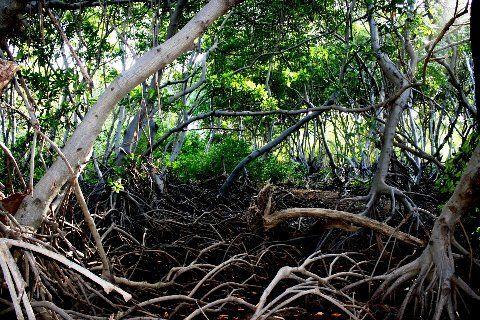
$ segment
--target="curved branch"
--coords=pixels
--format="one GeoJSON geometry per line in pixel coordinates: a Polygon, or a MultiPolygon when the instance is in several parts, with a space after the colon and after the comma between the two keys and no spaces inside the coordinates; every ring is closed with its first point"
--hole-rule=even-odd
{"type": "Polygon", "coordinates": [[[332,105],[327,108],[325,106],[317,107],[311,107],[304,109],[290,110],[278,109],[280,110],[258,111],[240,111],[218,110],[208,112],[194,116],[179,124],[165,133],[153,144],[151,149],[145,151],[143,156],[148,156],[151,152],[157,148],[174,133],[181,131],[188,127],[191,123],[212,117],[231,117],[254,116],[263,116],[279,114],[286,115],[296,115],[319,111],[323,111],[335,108],[342,111],[349,112],[348,110],[359,110],[359,112],[370,110],[370,107],[359,109],[348,109],[336,105],[332,105]]]}
{"type": "Polygon", "coordinates": [[[386,224],[373,219],[368,218],[364,216],[342,211],[319,208],[291,208],[289,209],[281,210],[268,215],[264,215],[264,225],[266,229],[270,229],[276,226],[283,221],[290,219],[304,217],[323,218],[342,221],[364,227],[368,228],[384,235],[391,236],[406,243],[418,246],[424,246],[424,241],[408,234],[400,231],[386,224]]]}
{"type": "MultiPolygon", "coordinates": [[[[223,196],[227,194],[229,189],[233,182],[242,170],[251,162],[257,158],[270,151],[277,146],[293,133],[300,129],[305,124],[318,116],[325,111],[330,110],[336,110],[349,113],[361,113],[375,108],[377,106],[373,106],[361,108],[356,108],[350,109],[333,104],[333,101],[329,101],[321,107],[316,108],[316,111],[314,111],[305,116],[292,126],[283,131],[279,136],[260,148],[255,150],[242,160],[234,169],[230,174],[225,182],[220,188],[219,193],[223,196]]],[[[309,106],[314,106],[311,102],[305,101],[309,106]]]]}
{"type": "MultiPolygon", "coordinates": [[[[211,0],[177,34],[162,44],[152,49],[137,59],[134,65],[119,76],[114,82],[110,84],[99,98],[96,103],[88,112],[67,143],[63,151],[70,164],[83,167],[91,155],[94,142],[101,131],[103,125],[111,112],[119,101],[134,88],[160,69],[173,61],[183,53],[191,49],[196,39],[205,32],[206,28],[236,4],[243,0],[211,0]]],[[[17,219],[21,224],[31,226],[35,228],[39,227],[50,204],[58,193],[63,184],[71,177],[67,167],[62,159],[57,159],[34,188],[33,194],[25,199],[17,214],[17,219]]]]}

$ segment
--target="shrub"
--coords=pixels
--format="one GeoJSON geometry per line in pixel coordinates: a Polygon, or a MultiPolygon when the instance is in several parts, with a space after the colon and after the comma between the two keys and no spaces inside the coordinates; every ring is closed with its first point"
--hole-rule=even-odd
{"type": "MultiPolygon", "coordinates": [[[[167,163],[170,170],[183,181],[196,180],[202,180],[207,178],[224,174],[229,174],[242,159],[252,152],[252,150],[249,144],[244,140],[232,137],[221,137],[222,139],[211,144],[210,148],[206,152],[206,140],[202,138],[197,134],[188,134],[181,152],[177,158],[173,163],[167,163]]],[[[254,161],[247,166],[250,179],[259,182],[270,180],[274,182],[280,182],[288,180],[296,180],[304,175],[299,165],[290,161],[281,161],[276,157],[272,155],[268,155],[254,161]]]]}
{"type": "Polygon", "coordinates": [[[478,135],[474,135],[465,140],[462,144],[458,151],[449,159],[445,163],[445,169],[440,175],[436,182],[436,186],[438,190],[442,193],[446,195],[450,195],[454,190],[459,180],[462,175],[467,163],[469,160],[478,142],[480,137],[478,135]]]}

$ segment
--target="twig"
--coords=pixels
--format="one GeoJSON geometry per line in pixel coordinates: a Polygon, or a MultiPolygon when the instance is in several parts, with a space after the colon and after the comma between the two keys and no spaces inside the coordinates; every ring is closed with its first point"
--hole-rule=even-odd
{"type": "Polygon", "coordinates": [[[80,273],[94,282],[101,286],[106,293],[114,291],[122,295],[125,301],[130,300],[132,296],[128,293],[120,288],[101,278],[91,272],[85,268],[69,260],[63,256],[59,254],[36,245],[31,244],[20,240],[9,239],[5,238],[0,238],[0,244],[3,243],[9,246],[13,246],[36,252],[55,260],[76,271],[80,273]]]}

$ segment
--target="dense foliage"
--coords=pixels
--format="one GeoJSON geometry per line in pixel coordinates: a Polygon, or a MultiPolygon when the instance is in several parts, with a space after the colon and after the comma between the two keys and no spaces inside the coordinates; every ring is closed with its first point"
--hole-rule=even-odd
{"type": "Polygon", "coordinates": [[[25,275],[19,274],[9,258],[12,238],[49,249],[97,272],[101,270],[103,279],[142,291],[136,301],[147,301],[143,310],[103,298],[93,313],[117,320],[132,314],[188,319],[237,304],[243,307],[227,311],[257,320],[292,311],[296,318],[318,316],[313,310],[341,310],[337,315],[358,319],[400,317],[419,306],[421,317],[469,317],[468,307],[459,307],[458,290],[478,301],[476,277],[471,290],[464,280],[478,262],[479,221],[478,124],[479,64],[475,48],[475,4],[458,0],[380,0],[376,1],[302,0],[116,0],[112,1],[48,0],[34,1],[0,0],[0,237],[1,265],[12,304],[0,296],[0,302],[18,315],[31,312],[28,302],[14,296],[26,289],[17,281],[15,291],[7,276],[23,277],[38,301],[37,308],[59,311],[51,306],[82,295],[63,318],[69,319],[79,307],[91,319],[90,287],[77,283],[58,295],[49,292],[62,281],[50,280],[51,275],[68,278],[56,264],[37,263],[31,254],[24,255],[25,275]],[[399,290],[401,302],[375,309],[374,300],[399,290]],[[165,289],[166,301],[181,299],[177,305],[155,305],[148,295],[165,289]],[[225,283],[207,281],[231,265],[235,266],[233,281],[225,274],[225,283]],[[306,299],[303,306],[299,299],[312,293],[329,302],[319,307],[306,299]],[[149,283],[143,281],[151,265],[158,267],[149,283]],[[280,263],[289,258],[301,267],[290,269],[280,263]],[[280,288],[276,282],[286,279],[300,283],[280,288]],[[370,292],[373,281],[383,281],[375,293],[370,292]],[[365,262],[349,257],[359,252],[365,256],[365,262]],[[333,259],[329,267],[316,265],[329,259],[333,259]]]}

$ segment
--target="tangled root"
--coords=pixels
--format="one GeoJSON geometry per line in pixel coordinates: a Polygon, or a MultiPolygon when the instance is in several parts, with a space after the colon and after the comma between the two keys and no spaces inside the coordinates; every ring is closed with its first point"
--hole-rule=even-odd
{"type": "Polygon", "coordinates": [[[339,201],[339,204],[347,201],[351,202],[358,201],[366,202],[365,209],[360,214],[364,216],[368,216],[372,214],[374,208],[380,196],[384,195],[389,197],[391,201],[391,212],[385,222],[387,222],[395,216],[395,212],[402,215],[403,220],[407,221],[412,217],[408,229],[409,233],[414,225],[415,231],[418,232],[419,228],[424,226],[419,213],[423,213],[433,217],[431,213],[428,211],[418,207],[411,198],[407,196],[404,192],[397,188],[386,184],[385,182],[373,184],[368,195],[348,198],[345,198],[339,201]],[[403,211],[397,209],[397,203],[400,203],[404,209],[403,211]],[[401,213],[405,211],[405,214],[401,213]]]}
{"type": "Polygon", "coordinates": [[[350,256],[354,253],[330,254],[323,254],[318,251],[310,255],[299,267],[292,267],[286,266],[279,269],[276,275],[263,292],[256,306],[255,313],[250,320],[265,319],[270,319],[271,316],[285,308],[300,298],[309,295],[315,295],[329,302],[352,319],[360,319],[359,315],[363,306],[358,303],[354,298],[335,288],[334,284],[339,282],[350,281],[351,278],[363,278],[365,274],[361,267],[363,262],[358,262],[350,256]],[[282,281],[287,279],[296,280],[297,284],[288,287],[275,297],[271,298],[275,289],[279,286],[282,281]],[[320,261],[325,267],[328,260],[331,260],[327,269],[325,268],[326,275],[322,277],[318,271],[313,271],[312,265],[320,261]],[[335,265],[340,261],[352,265],[348,271],[333,273],[335,265]]]}
{"type": "Polygon", "coordinates": [[[429,297],[431,299],[430,312],[435,311],[432,319],[439,320],[445,310],[451,320],[456,320],[457,298],[460,293],[459,289],[473,299],[480,300],[480,296],[473,291],[461,278],[455,275],[455,268],[453,258],[449,245],[442,247],[446,249],[438,251],[440,244],[430,242],[430,244],[417,259],[384,275],[373,277],[368,280],[360,281],[343,288],[342,291],[349,291],[354,287],[362,283],[373,280],[384,280],[372,296],[372,300],[378,300],[381,296],[383,300],[396,291],[400,286],[404,285],[413,279],[403,300],[397,315],[397,319],[402,319],[412,299],[415,299],[415,306],[420,306],[420,312],[424,314],[429,297]]]}

